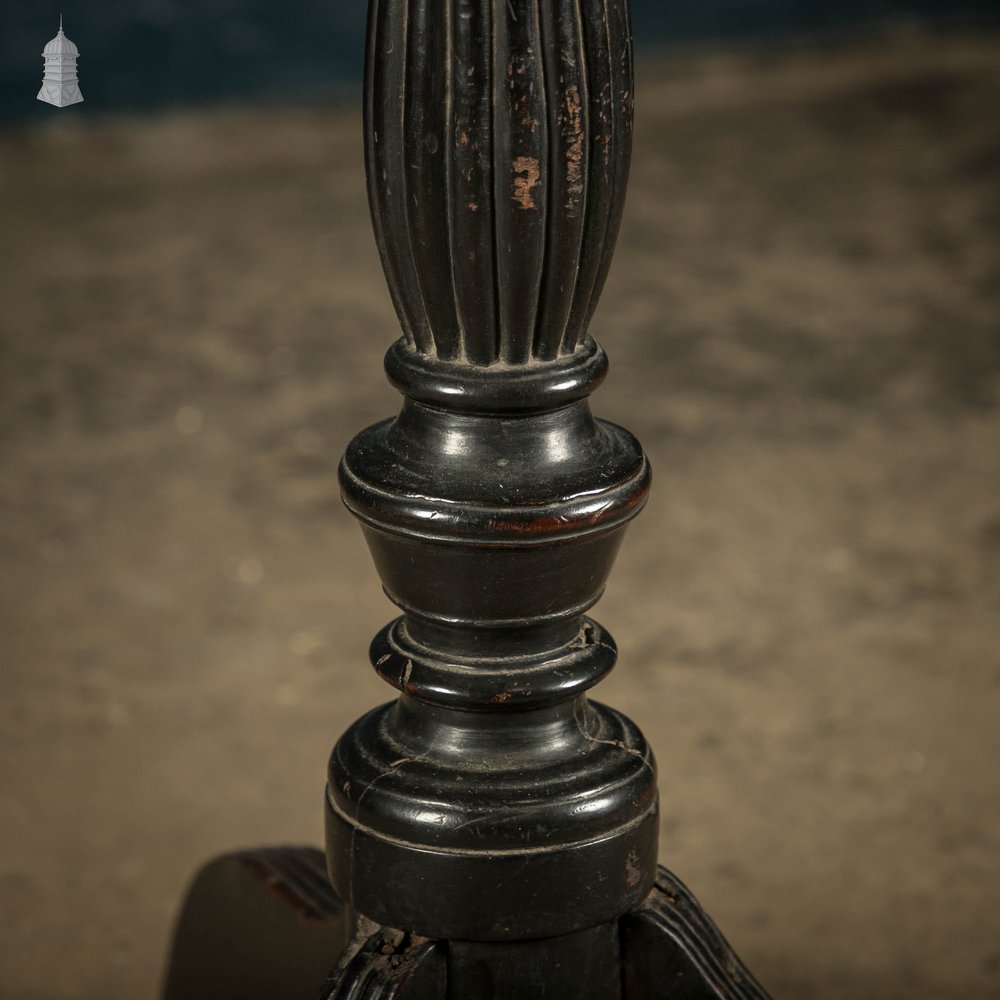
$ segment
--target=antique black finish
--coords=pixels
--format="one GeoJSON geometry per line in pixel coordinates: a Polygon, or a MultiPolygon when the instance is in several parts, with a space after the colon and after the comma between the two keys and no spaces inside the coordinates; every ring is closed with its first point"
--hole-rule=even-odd
{"type": "Polygon", "coordinates": [[[632,130],[631,40],[625,0],[370,0],[365,97],[366,168],[376,240],[403,333],[385,357],[388,377],[404,396],[401,413],[356,435],[339,468],[344,503],[360,521],[386,593],[404,612],[371,643],[371,663],[400,696],[359,719],[333,748],[326,796],[328,873],[352,913],[340,922],[355,935],[323,992],[325,997],[459,997],[621,1000],[625,997],[764,997],[683,887],[657,865],[656,767],[647,742],[631,721],[586,696],[616,663],[614,640],[585,613],[600,597],[626,527],[647,501],[650,465],[631,433],[592,416],[587,398],[606,374],[606,357],[588,331],[616,240],[627,180],[632,130]]]}
{"type": "Polygon", "coordinates": [[[586,333],[620,219],[630,142],[631,45],[624,5],[516,1],[505,5],[382,0],[371,5],[366,83],[366,144],[370,199],[378,245],[405,336],[389,350],[386,370],[406,397],[401,414],[357,435],[340,466],[346,506],[360,519],[387,595],[406,612],[375,639],[372,662],[402,697],[365,717],[342,738],[332,756],[328,789],[328,854],[333,885],[359,911],[383,923],[442,939],[509,940],[568,933],[619,917],[646,897],[655,875],[657,825],[655,771],[648,745],[631,723],[583,694],[614,665],[615,644],[584,612],[599,598],[626,525],[646,500],[649,466],[631,434],[592,418],[586,398],[605,372],[604,354],[586,333]]]}
{"type": "Polygon", "coordinates": [[[274,1000],[282,997],[315,999],[335,962],[350,940],[349,920],[343,903],[328,884],[323,853],[312,848],[287,847],[241,851],[213,860],[200,872],[191,887],[177,925],[163,1000],[274,1000]]]}

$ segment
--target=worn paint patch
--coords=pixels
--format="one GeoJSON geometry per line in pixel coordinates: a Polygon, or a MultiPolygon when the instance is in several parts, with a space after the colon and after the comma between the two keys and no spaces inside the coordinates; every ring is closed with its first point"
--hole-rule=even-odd
{"type": "Polygon", "coordinates": [[[630,889],[634,888],[640,883],[642,874],[637,851],[631,850],[626,859],[626,884],[630,889]]]}
{"type": "Polygon", "coordinates": [[[537,207],[534,199],[533,190],[538,182],[540,174],[539,162],[537,158],[525,156],[519,156],[513,162],[514,179],[513,184],[513,199],[519,204],[522,209],[533,209],[537,207]]]}
{"type": "Polygon", "coordinates": [[[566,91],[565,106],[565,124],[571,140],[566,151],[568,191],[571,197],[566,209],[571,210],[575,207],[573,198],[583,193],[583,147],[584,137],[581,110],[581,99],[577,86],[573,85],[566,91]]]}

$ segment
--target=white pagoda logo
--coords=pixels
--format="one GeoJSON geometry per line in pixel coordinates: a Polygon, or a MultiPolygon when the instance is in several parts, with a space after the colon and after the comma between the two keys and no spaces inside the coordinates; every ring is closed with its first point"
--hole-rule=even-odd
{"type": "Polygon", "coordinates": [[[44,72],[42,86],[36,98],[59,108],[82,102],[83,98],[78,85],[76,61],[80,53],[76,45],[63,34],[62,16],[61,14],[58,34],[46,44],[43,50],[44,72]]]}

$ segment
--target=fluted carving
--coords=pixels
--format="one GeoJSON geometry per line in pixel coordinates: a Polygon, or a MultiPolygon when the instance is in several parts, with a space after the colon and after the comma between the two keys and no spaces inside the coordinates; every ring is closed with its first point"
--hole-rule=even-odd
{"type": "Polygon", "coordinates": [[[604,282],[620,222],[629,165],[632,124],[632,62],[626,0],[371,0],[366,77],[366,161],[373,221],[381,258],[406,341],[420,355],[445,361],[516,365],[573,353],[581,344],[604,282]]]}

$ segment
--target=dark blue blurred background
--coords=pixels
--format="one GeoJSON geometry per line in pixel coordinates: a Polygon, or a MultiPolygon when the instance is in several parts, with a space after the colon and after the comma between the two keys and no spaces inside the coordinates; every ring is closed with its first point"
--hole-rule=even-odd
{"type": "MultiPolygon", "coordinates": [[[[60,10],[64,13],[66,34],[81,48],[79,71],[85,103],[61,114],[92,114],[222,101],[270,100],[321,101],[356,88],[361,68],[366,0],[303,0],[285,4],[270,0],[204,0],[196,5],[165,0],[20,0],[0,0],[0,121],[50,117],[58,110],[35,100],[42,76],[41,48],[56,32],[60,10]]],[[[854,31],[895,19],[918,19],[941,23],[998,17],[1000,0],[633,0],[634,28],[639,44],[770,39],[829,31],[854,31]]]]}

